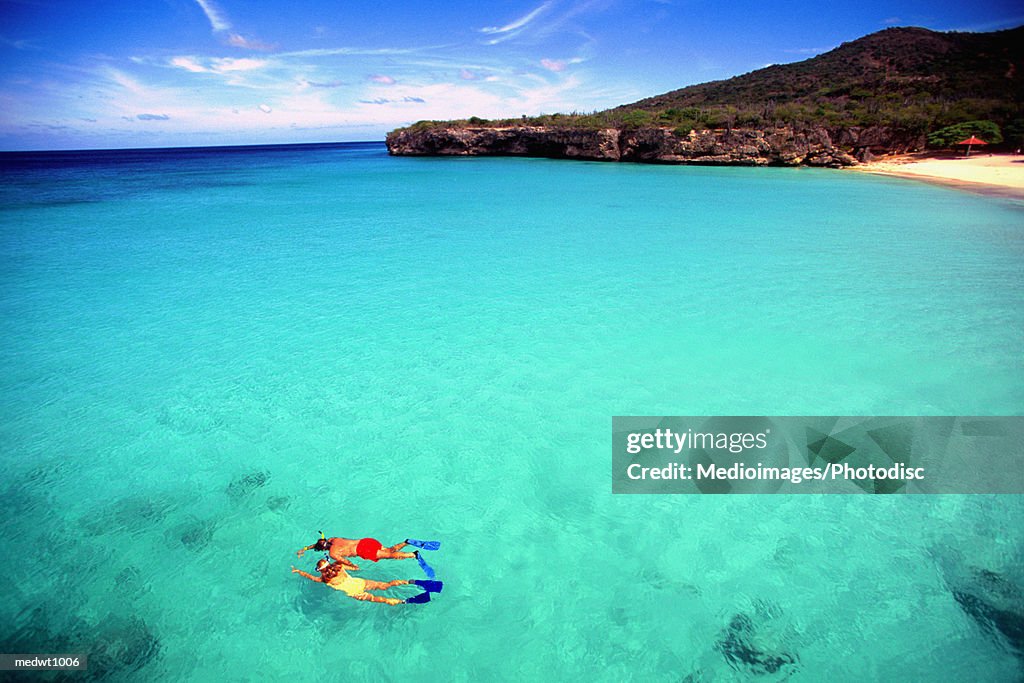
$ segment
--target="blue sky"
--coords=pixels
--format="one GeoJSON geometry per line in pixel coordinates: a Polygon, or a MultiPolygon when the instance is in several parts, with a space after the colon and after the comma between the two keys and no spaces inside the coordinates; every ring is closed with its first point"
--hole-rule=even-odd
{"type": "Polygon", "coordinates": [[[382,139],[388,129],[418,120],[478,116],[491,118],[611,107],[694,83],[731,77],[769,64],[802,60],[865,34],[891,26],[917,25],[940,30],[994,30],[1024,24],[1024,11],[1018,2],[955,2],[928,0],[841,2],[641,0],[537,0],[485,3],[457,0],[435,3],[295,0],[151,0],[127,1],[0,0],[0,149],[55,149],[275,143],[382,139]]]}

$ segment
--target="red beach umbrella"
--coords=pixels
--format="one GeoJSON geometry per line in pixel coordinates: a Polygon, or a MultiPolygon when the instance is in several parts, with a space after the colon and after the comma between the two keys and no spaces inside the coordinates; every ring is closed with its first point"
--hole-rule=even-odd
{"type": "Polygon", "coordinates": [[[973,135],[967,139],[960,142],[956,143],[958,146],[963,145],[967,145],[967,148],[965,156],[969,156],[971,150],[971,146],[976,145],[985,145],[989,144],[973,135]]]}

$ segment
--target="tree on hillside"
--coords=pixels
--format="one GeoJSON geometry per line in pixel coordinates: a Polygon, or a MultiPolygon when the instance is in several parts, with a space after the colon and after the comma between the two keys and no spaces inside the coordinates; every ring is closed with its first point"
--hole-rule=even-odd
{"type": "Polygon", "coordinates": [[[654,114],[647,111],[637,109],[627,112],[621,116],[621,120],[623,125],[628,128],[640,128],[646,126],[651,125],[654,120],[654,114]]]}
{"type": "Polygon", "coordinates": [[[1004,131],[1007,142],[1013,145],[1017,148],[1024,146],[1024,119],[1016,119],[1005,126],[1004,131]]]}
{"type": "Polygon", "coordinates": [[[1003,139],[999,126],[991,121],[983,121],[979,120],[956,124],[945,127],[928,134],[927,138],[928,146],[935,148],[950,148],[965,139],[975,136],[990,144],[1002,143],[1003,139]]]}

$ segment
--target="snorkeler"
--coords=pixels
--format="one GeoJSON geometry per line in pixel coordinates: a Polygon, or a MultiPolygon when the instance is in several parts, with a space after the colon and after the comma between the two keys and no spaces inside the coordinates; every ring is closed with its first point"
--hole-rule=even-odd
{"type": "Polygon", "coordinates": [[[395,580],[388,582],[381,582],[353,577],[347,574],[342,562],[331,563],[326,559],[322,559],[316,563],[316,570],[320,575],[316,576],[292,566],[292,573],[297,573],[312,581],[322,583],[357,600],[384,603],[392,606],[405,603],[412,604],[422,604],[430,601],[430,593],[440,593],[444,582],[427,580],[395,580]],[[416,585],[423,589],[423,593],[404,600],[374,595],[367,591],[383,591],[400,585],[416,585]]]}
{"type": "Polygon", "coordinates": [[[327,551],[332,559],[345,565],[348,569],[356,570],[360,567],[345,558],[358,557],[375,562],[381,559],[403,559],[416,558],[429,577],[433,579],[433,573],[419,555],[419,550],[412,552],[403,552],[402,548],[409,545],[426,550],[436,550],[441,546],[439,541],[420,541],[413,539],[407,539],[390,547],[383,547],[380,541],[372,538],[365,538],[357,540],[338,537],[326,538],[321,530],[321,538],[314,543],[297,551],[297,556],[301,558],[306,550],[327,551]]]}

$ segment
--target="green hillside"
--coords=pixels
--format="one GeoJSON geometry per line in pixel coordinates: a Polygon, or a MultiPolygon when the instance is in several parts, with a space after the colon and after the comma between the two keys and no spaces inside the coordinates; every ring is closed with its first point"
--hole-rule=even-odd
{"type": "Polygon", "coordinates": [[[1024,26],[1011,30],[989,33],[940,33],[918,28],[892,28],[860,38],[819,56],[797,63],[772,66],[730,79],[691,86],[611,110],[610,114],[628,118],[635,111],[685,124],[688,119],[699,125],[702,117],[715,124],[754,125],[765,123],[811,123],[833,127],[882,125],[922,131],[964,121],[987,118],[1003,125],[1021,116],[1024,103],[1024,26]]]}

